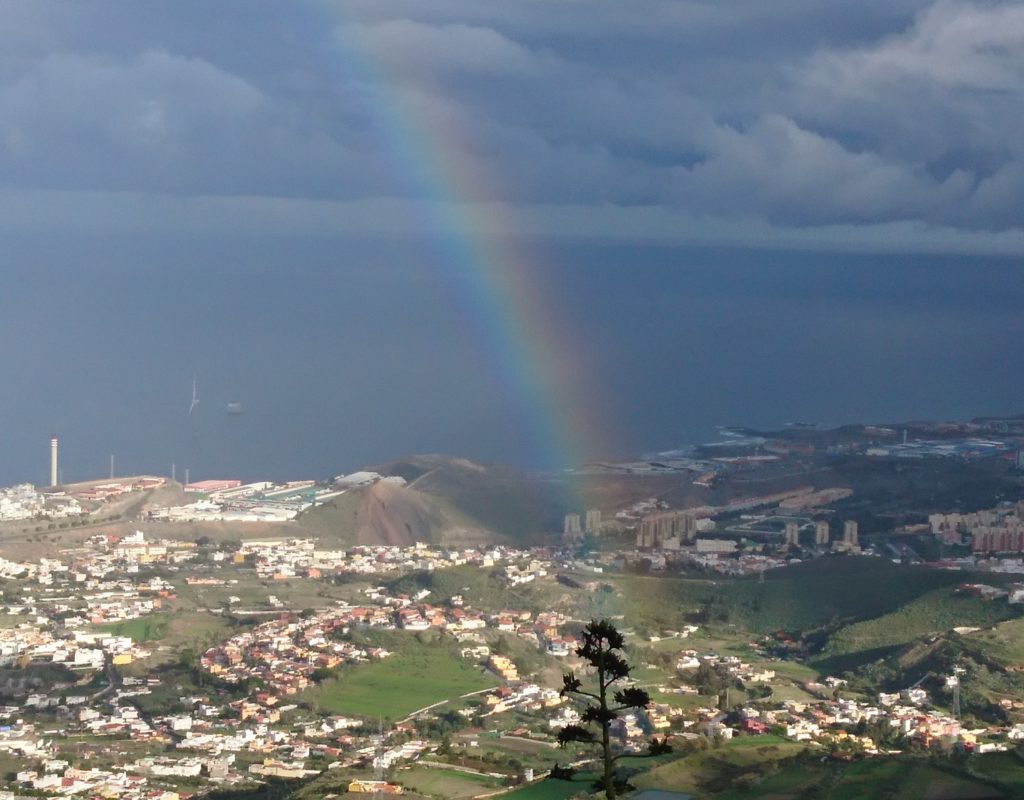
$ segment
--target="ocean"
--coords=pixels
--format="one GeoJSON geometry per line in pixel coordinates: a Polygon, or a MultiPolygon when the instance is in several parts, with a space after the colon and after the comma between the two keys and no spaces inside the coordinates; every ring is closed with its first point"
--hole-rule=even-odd
{"type": "Polygon", "coordinates": [[[113,453],[117,474],[189,472],[192,478],[322,478],[411,453],[439,452],[533,468],[559,467],[572,458],[626,457],[707,440],[719,424],[774,428],[791,421],[830,423],[959,418],[1024,412],[1024,274],[1018,261],[997,258],[579,245],[552,246],[521,268],[533,295],[543,299],[545,341],[559,351],[559,392],[537,377],[528,393],[509,385],[508,357],[529,374],[539,353],[518,343],[499,349],[479,334],[487,308],[469,308],[450,269],[416,242],[345,241],[328,238],[163,239],[83,237],[11,240],[0,276],[0,372],[0,483],[47,482],[50,433],[60,437],[62,479],[67,482],[106,476],[113,453]],[[551,425],[585,418],[575,450],[537,450],[537,428],[542,416],[551,425]],[[195,376],[200,404],[188,414],[195,376]]]}

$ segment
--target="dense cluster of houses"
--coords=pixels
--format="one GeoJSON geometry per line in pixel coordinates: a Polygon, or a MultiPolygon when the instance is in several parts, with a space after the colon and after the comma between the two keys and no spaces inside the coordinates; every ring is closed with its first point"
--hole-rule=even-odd
{"type": "Polygon", "coordinates": [[[115,797],[127,800],[182,800],[179,792],[157,789],[151,784],[145,775],[132,774],[128,769],[105,769],[95,768],[85,769],[68,766],[61,769],[60,764],[48,764],[54,771],[30,769],[17,773],[17,783],[31,789],[45,797],[61,796],[106,797],[115,797]]]}
{"type": "Polygon", "coordinates": [[[506,681],[517,681],[519,677],[515,663],[505,656],[492,652],[478,632],[488,627],[520,636],[553,655],[568,656],[576,646],[575,639],[560,634],[560,628],[569,620],[557,612],[546,612],[536,615],[524,610],[507,610],[490,615],[467,607],[459,596],[447,599],[442,606],[425,602],[426,592],[415,595],[389,595],[383,586],[365,588],[368,604],[360,606],[345,605],[314,613],[304,618],[287,617],[270,621],[238,634],[206,650],[201,659],[201,667],[212,676],[227,683],[238,684],[251,680],[268,689],[277,703],[277,695],[292,696],[309,687],[317,670],[331,670],[343,665],[387,658],[389,652],[382,648],[358,646],[342,638],[353,628],[375,628],[415,632],[433,629],[446,632],[463,644],[462,654],[486,664],[493,672],[506,681]]]}
{"type": "MultiPolygon", "coordinates": [[[[974,730],[967,729],[942,709],[931,706],[928,692],[916,686],[897,693],[880,693],[875,703],[841,697],[838,691],[847,683],[839,678],[827,677],[822,684],[808,684],[804,687],[818,699],[804,702],[790,700],[744,707],[739,711],[739,720],[726,724],[727,715],[715,708],[698,709],[680,719],[680,728],[689,733],[725,738],[737,735],[757,735],[772,732],[793,740],[827,745],[842,741],[869,753],[879,753],[879,746],[870,737],[853,735],[860,723],[880,723],[891,728],[897,740],[917,743],[926,748],[959,746],[970,751],[985,752],[1006,748],[1006,740],[1013,740],[1017,728],[1002,729],[990,727],[974,730]]],[[[775,670],[747,663],[738,657],[684,650],[677,655],[676,667],[684,682],[693,670],[705,665],[746,686],[769,683],[775,679],[775,670]]],[[[949,675],[947,686],[956,685],[958,675],[949,675]]],[[[1020,737],[1024,739],[1024,726],[1020,726],[1020,737]]]]}
{"type": "Polygon", "coordinates": [[[14,521],[36,519],[59,519],[77,517],[85,512],[76,498],[61,492],[40,493],[32,484],[21,484],[13,487],[0,489],[0,521],[14,521]]]}
{"type": "Polygon", "coordinates": [[[96,632],[77,631],[62,631],[58,634],[54,631],[29,623],[12,628],[0,629],[0,665],[19,663],[43,662],[61,664],[77,670],[96,670],[102,668],[107,657],[115,664],[126,664],[138,657],[145,657],[149,653],[137,646],[130,637],[118,636],[96,632]]]}
{"type": "Polygon", "coordinates": [[[178,565],[196,559],[196,545],[191,542],[172,540],[148,540],[143,532],[137,531],[127,536],[98,534],[86,540],[83,547],[68,551],[66,560],[42,557],[36,561],[13,561],[0,558],[0,577],[26,579],[45,586],[61,584],[74,584],[77,589],[91,589],[99,587],[101,582],[111,577],[126,577],[139,572],[140,568],[158,565],[178,565]]]}
{"type": "Polygon", "coordinates": [[[15,783],[39,796],[125,797],[131,800],[178,800],[183,796],[166,785],[154,785],[153,779],[204,777],[215,782],[228,779],[233,756],[206,755],[181,759],[157,755],[143,756],[132,763],[128,760],[115,767],[79,767],[57,755],[57,740],[67,736],[81,737],[93,742],[129,740],[135,743],[151,741],[159,751],[173,741],[173,732],[181,729],[169,718],[146,719],[136,706],[125,702],[126,698],[149,691],[149,685],[159,685],[159,680],[126,679],[126,687],[139,682],[143,688],[127,688],[103,697],[71,694],[69,690],[60,698],[44,695],[31,695],[22,708],[3,708],[0,717],[5,719],[39,710],[56,720],[43,727],[20,718],[10,724],[0,725],[0,751],[26,760],[26,767],[16,774],[15,783]]]}
{"type": "Polygon", "coordinates": [[[410,547],[361,545],[346,549],[319,550],[314,539],[293,538],[270,540],[245,540],[233,558],[239,564],[252,562],[260,577],[281,580],[298,576],[316,578],[347,574],[374,575],[440,570],[445,568],[469,565],[485,568],[502,567],[505,578],[510,585],[522,584],[547,575],[551,562],[529,552],[503,546],[453,549],[418,543],[410,547]]]}
{"type": "Polygon", "coordinates": [[[253,679],[279,695],[294,695],[311,685],[314,672],[319,669],[332,669],[344,664],[388,657],[389,652],[380,648],[362,648],[331,636],[335,631],[346,632],[350,626],[358,624],[372,625],[380,617],[373,608],[343,607],[319,612],[305,619],[271,621],[234,636],[222,643],[208,649],[201,657],[201,667],[219,680],[236,684],[253,679]]]}
{"type": "Polygon", "coordinates": [[[859,723],[878,723],[891,729],[902,744],[917,743],[926,748],[939,747],[948,749],[958,745],[968,751],[987,752],[1008,748],[1005,741],[1012,730],[1000,731],[987,728],[967,729],[956,719],[941,711],[929,708],[921,693],[905,692],[894,697],[881,696],[876,704],[848,699],[825,699],[809,703],[788,701],[773,709],[746,707],[742,709],[739,731],[754,734],[776,731],[795,741],[815,742],[824,745],[844,741],[856,745],[865,752],[875,754],[880,753],[880,746],[869,736],[855,733],[859,723]]]}

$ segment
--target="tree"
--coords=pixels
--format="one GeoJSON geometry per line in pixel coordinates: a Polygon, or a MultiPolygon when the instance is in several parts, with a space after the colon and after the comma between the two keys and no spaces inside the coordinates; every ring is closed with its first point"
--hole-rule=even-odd
{"type": "MultiPolygon", "coordinates": [[[[625,782],[616,778],[615,763],[627,753],[614,753],[611,738],[611,728],[620,711],[645,708],[650,702],[649,693],[632,685],[618,690],[615,685],[628,679],[631,668],[621,653],[625,644],[622,634],[607,620],[589,622],[582,634],[582,643],[574,652],[595,670],[596,686],[594,691],[583,690],[583,681],[571,671],[563,675],[562,696],[570,695],[586,699],[587,707],[581,715],[581,724],[564,726],[557,736],[562,748],[570,743],[600,744],[603,764],[603,774],[597,784],[604,792],[607,800],[614,800],[619,789],[625,788],[625,782]],[[597,734],[591,729],[592,725],[598,728],[597,734]]],[[[649,746],[648,757],[671,751],[664,738],[660,741],[654,738],[649,746]]]]}

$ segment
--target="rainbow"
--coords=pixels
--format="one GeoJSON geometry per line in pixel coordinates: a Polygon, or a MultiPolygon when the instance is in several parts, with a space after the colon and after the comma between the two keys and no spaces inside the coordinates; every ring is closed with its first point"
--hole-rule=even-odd
{"type": "Polygon", "coordinates": [[[496,232],[521,230],[509,205],[469,202],[495,183],[465,153],[470,152],[463,129],[446,115],[416,113],[408,96],[396,88],[395,72],[401,52],[371,53],[335,7],[322,6],[333,31],[337,63],[330,66],[333,78],[354,83],[365,99],[368,113],[393,160],[395,171],[421,203],[424,227],[429,230],[447,281],[482,348],[525,417],[533,462],[548,468],[576,466],[609,454],[602,444],[610,428],[596,418],[600,395],[586,359],[557,326],[558,318],[544,281],[544,269],[535,252],[527,249],[516,235],[496,232]]]}

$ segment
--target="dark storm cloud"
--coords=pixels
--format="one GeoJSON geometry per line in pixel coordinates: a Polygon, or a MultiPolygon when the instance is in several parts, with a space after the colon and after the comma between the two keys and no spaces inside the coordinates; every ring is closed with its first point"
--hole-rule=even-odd
{"type": "Polygon", "coordinates": [[[731,2],[526,0],[497,4],[464,0],[354,1],[280,4],[223,3],[125,4],[6,3],[0,10],[0,168],[5,205],[32,208],[49,191],[61,213],[45,218],[54,228],[75,217],[75,196],[103,228],[103,208],[126,226],[118,206],[129,204],[136,225],[241,225],[255,205],[267,217],[330,231],[372,222],[381,203],[413,203],[426,188],[408,178],[409,156],[395,151],[402,139],[444,141],[459,171],[479,177],[459,185],[449,201],[517,205],[525,219],[572,220],[573,235],[668,236],[717,227],[723,235],[834,240],[837,229],[879,241],[898,239],[899,230],[927,231],[935,247],[972,248],[985,241],[1018,247],[1024,201],[1024,10],[1017,3],[740,1],[731,2]]]}

